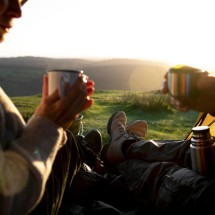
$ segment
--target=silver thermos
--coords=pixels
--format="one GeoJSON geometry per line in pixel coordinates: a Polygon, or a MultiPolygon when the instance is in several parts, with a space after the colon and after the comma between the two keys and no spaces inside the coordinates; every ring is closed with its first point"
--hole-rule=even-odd
{"type": "Polygon", "coordinates": [[[211,138],[210,130],[209,126],[198,126],[192,128],[193,136],[192,134],[190,149],[191,155],[192,169],[198,173],[202,175],[210,177],[214,177],[215,173],[215,144],[212,137],[211,138]]]}

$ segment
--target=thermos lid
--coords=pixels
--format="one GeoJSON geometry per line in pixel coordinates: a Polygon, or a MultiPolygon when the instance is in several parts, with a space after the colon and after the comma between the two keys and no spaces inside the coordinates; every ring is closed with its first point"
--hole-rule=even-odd
{"type": "Polygon", "coordinates": [[[197,127],[193,127],[192,130],[193,132],[198,133],[207,132],[205,133],[209,132],[209,126],[195,126],[197,127]]]}
{"type": "Polygon", "coordinates": [[[196,126],[198,127],[194,127],[192,128],[193,134],[191,140],[192,143],[195,144],[200,145],[211,144],[211,139],[210,130],[209,126],[196,126]]]}

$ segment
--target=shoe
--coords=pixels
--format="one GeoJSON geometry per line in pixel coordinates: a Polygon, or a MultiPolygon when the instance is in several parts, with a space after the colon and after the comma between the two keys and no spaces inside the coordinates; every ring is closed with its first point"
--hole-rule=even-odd
{"type": "Polygon", "coordinates": [[[108,144],[105,145],[102,150],[101,154],[101,158],[106,166],[112,164],[118,163],[124,160],[125,160],[125,158],[122,151],[122,145],[127,141],[134,141],[134,138],[130,137],[129,136],[126,130],[126,124],[127,120],[126,115],[123,111],[119,111],[119,112],[114,113],[110,118],[107,125],[107,132],[109,135],[109,139],[108,144]]]}
{"type": "Polygon", "coordinates": [[[138,138],[143,139],[146,135],[148,129],[148,125],[146,121],[144,120],[136,120],[127,125],[126,130],[129,135],[134,136],[138,138]]]}
{"type": "Polygon", "coordinates": [[[93,129],[89,131],[85,136],[82,141],[83,145],[86,147],[90,148],[95,154],[99,155],[101,151],[102,147],[102,136],[100,132],[96,129],[93,129]]]}
{"type": "Polygon", "coordinates": [[[80,142],[81,143],[84,139],[84,135],[77,135],[75,136],[79,143],[80,142]]]}

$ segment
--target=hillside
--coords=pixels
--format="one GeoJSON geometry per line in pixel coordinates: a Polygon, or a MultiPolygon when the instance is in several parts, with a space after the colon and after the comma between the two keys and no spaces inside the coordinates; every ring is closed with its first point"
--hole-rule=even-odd
{"type": "Polygon", "coordinates": [[[9,96],[23,96],[39,94],[41,93],[42,79],[43,74],[49,69],[83,69],[88,76],[96,82],[96,90],[134,90],[149,91],[159,89],[165,73],[170,66],[155,62],[141,60],[125,59],[92,60],[78,59],[58,59],[38,57],[18,57],[16,58],[0,58],[0,84],[9,96]]]}

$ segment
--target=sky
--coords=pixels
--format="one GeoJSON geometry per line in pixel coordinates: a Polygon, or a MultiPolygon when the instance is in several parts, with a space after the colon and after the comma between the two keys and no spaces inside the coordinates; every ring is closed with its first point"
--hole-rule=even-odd
{"type": "Polygon", "coordinates": [[[215,9],[214,0],[29,0],[23,7],[23,17],[15,21],[14,27],[6,37],[5,41],[0,47],[0,57],[34,56],[60,58],[87,58],[91,59],[114,58],[136,58],[169,63],[173,65],[180,64],[186,64],[215,72],[215,9]]]}

